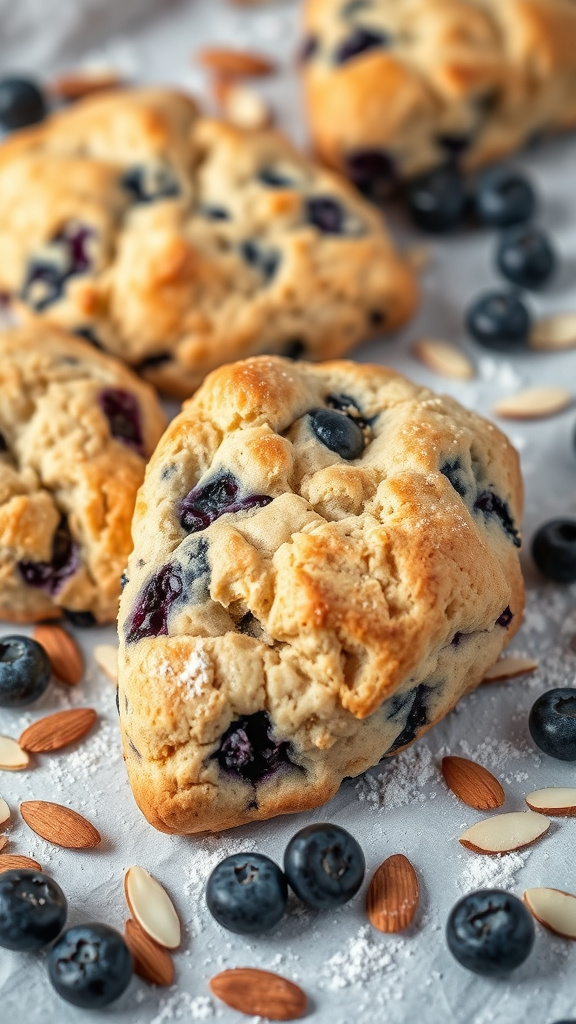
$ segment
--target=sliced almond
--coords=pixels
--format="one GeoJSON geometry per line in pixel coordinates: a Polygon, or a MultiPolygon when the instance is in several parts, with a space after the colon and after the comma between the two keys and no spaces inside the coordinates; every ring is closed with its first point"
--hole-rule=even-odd
{"type": "Polygon", "coordinates": [[[502,806],[505,801],[505,794],[502,786],[492,773],[483,766],[469,759],[456,756],[445,756],[442,762],[442,772],[447,785],[455,795],[467,805],[478,810],[490,810],[502,806]]]}
{"type": "Polygon", "coordinates": [[[576,895],[552,888],[542,888],[531,888],[523,893],[523,898],[529,910],[538,921],[552,932],[565,938],[576,940],[576,895]]]}
{"type": "Polygon", "coordinates": [[[120,75],[113,70],[96,70],[84,69],[76,72],[72,72],[55,78],[49,85],[49,91],[54,97],[68,102],[72,102],[92,94],[110,89],[120,88],[125,83],[120,75]]]}
{"type": "Polygon", "coordinates": [[[9,807],[7,803],[4,799],[0,797],[0,827],[4,826],[10,819],[10,811],[9,807]]]}
{"type": "Polygon", "coordinates": [[[19,743],[23,750],[36,753],[56,751],[75,742],[87,733],[94,723],[97,715],[95,710],[88,708],[76,708],[70,710],[62,711],[42,718],[25,729],[20,738],[19,743]]]}
{"type": "Polygon", "coordinates": [[[23,819],[33,831],[44,839],[60,847],[74,849],[92,848],[98,846],[101,841],[101,837],[98,831],[89,821],[72,809],[56,803],[41,801],[26,801],[21,804],[20,808],[23,819]]]}
{"type": "Polygon", "coordinates": [[[252,51],[243,51],[225,47],[205,47],[194,56],[198,63],[209,71],[228,78],[257,77],[271,75],[276,69],[274,62],[266,56],[252,51]]]}
{"type": "Polygon", "coordinates": [[[0,769],[4,770],[17,771],[27,768],[29,764],[29,756],[20,746],[17,741],[10,737],[0,736],[0,769]]]}
{"type": "Polygon", "coordinates": [[[253,968],[234,968],[222,972],[210,980],[209,984],[214,995],[230,1007],[244,1014],[282,1021],[299,1019],[306,1011],[307,999],[305,994],[297,985],[274,973],[253,968]]]}
{"type": "Polygon", "coordinates": [[[538,663],[529,657],[518,655],[510,655],[499,659],[485,674],[482,681],[484,683],[491,683],[524,675],[535,671],[538,667],[538,663]]]}
{"type": "Polygon", "coordinates": [[[531,810],[550,816],[567,817],[576,816],[576,788],[559,788],[547,788],[531,792],[525,799],[528,806],[531,810]]]}
{"type": "Polygon", "coordinates": [[[1,835],[0,836],[0,853],[1,853],[8,843],[8,837],[1,835]]]}
{"type": "Polygon", "coordinates": [[[492,855],[511,852],[531,844],[541,838],[549,830],[550,820],[543,815],[529,811],[500,814],[484,820],[468,828],[460,837],[460,844],[477,853],[492,855]]]}
{"type": "Polygon", "coordinates": [[[493,406],[493,413],[497,416],[507,419],[537,419],[554,415],[568,408],[572,402],[572,394],[562,387],[544,386],[529,388],[501,400],[493,406]]]}
{"type": "Polygon", "coordinates": [[[61,627],[56,625],[39,625],[34,630],[33,637],[45,650],[50,661],[53,674],[63,683],[67,685],[75,685],[81,680],[83,673],[83,658],[79,646],[71,635],[61,627]]]}
{"type": "Polygon", "coordinates": [[[125,893],[128,906],[133,916],[144,931],[160,945],[169,949],[174,949],[180,944],[181,934],[180,922],[172,902],[166,891],[150,873],[140,866],[132,866],[125,874],[125,893]]]}
{"type": "Polygon", "coordinates": [[[110,644],[97,645],[94,649],[94,657],[98,666],[116,686],[118,679],[118,650],[117,646],[110,644]]]}
{"type": "Polygon", "coordinates": [[[41,865],[36,861],[28,857],[14,854],[2,854],[0,857],[0,873],[10,870],[19,869],[28,869],[38,871],[42,871],[41,865]]]}
{"type": "Polygon", "coordinates": [[[413,352],[416,358],[434,372],[450,378],[462,380],[469,380],[475,377],[475,366],[465,353],[452,344],[440,340],[430,339],[422,339],[414,345],[413,352]]]}
{"type": "Polygon", "coordinates": [[[410,925],[415,915],[419,901],[419,885],[416,873],[410,861],[404,855],[398,854],[390,857],[381,864],[372,877],[367,896],[367,911],[370,922],[378,930],[385,933],[396,933],[404,930],[410,925]]]}
{"type": "Polygon", "coordinates": [[[222,113],[226,119],[237,127],[248,130],[256,130],[264,128],[270,125],[273,119],[271,109],[263,97],[255,90],[246,85],[225,79],[221,79],[216,82],[215,91],[222,113]]]}
{"type": "Polygon", "coordinates": [[[143,930],[135,920],[127,919],[125,927],[125,939],[133,957],[135,972],[147,982],[164,987],[171,985],[174,979],[174,967],[172,958],[168,951],[157,943],[147,934],[143,930]]]}
{"type": "Polygon", "coordinates": [[[576,347],[576,312],[560,312],[544,318],[534,324],[529,339],[529,344],[532,349],[555,351],[576,347]]]}

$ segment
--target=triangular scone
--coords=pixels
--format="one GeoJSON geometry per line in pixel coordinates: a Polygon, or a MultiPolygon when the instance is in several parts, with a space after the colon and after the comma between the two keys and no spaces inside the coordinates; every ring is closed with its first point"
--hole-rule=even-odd
{"type": "Polygon", "coordinates": [[[256,819],[317,806],[335,794],[343,778],[356,775],[417,738],[478,683],[520,625],[524,589],[518,559],[522,488],[516,452],[494,424],[382,367],[334,361],[320,366],[262,357],[224,367],[210,375],[166,432],[152,459],[136,507],[128,580],[121,600],[119,700],[126,761],[135,798],[150,822],[163,831],[186,833],[223,829],[256,819]]]}

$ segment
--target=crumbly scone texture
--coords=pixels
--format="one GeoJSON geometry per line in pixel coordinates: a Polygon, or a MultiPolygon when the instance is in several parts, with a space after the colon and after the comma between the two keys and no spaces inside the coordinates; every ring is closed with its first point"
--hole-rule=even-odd
{"type": "Polygon", "coordinates": [[[380,196],[397,181],[456,158],[468,170],[504,156],[543,135],[576,125],[576,8],[572,0],[306,0],[302,64],[309,117],[316,150],[328,164],[346,172],[366,191],[380,196]]]}
{"type": "Polygon", "coordinates": [[[65,611],[86,621],[108,622],[116,618],[121,576],[131,550],[131,522],[136,495],[144,477],[145,464],[164,429],[166,420],[152,388],[112,357],[97,352],[91,345],[56,328],[43,324],[0,332],[0,619],[22,623],[62,617],[65,611]]]}
{"type": "Polygon", "coordinates": [[[492,423],[382,367],[336,361],[318,366],[259,356],[213,372],[170,425],[151,460],[135,507],[134,546],[120,607],[119,704],[126,762],[135,798],[149,821],[164,832],[189,833],[220,829],[322,804],[336,792],[343,778],[356,775],[417,738],[478,683],[521,623],[523,587],[518,555],[522,486],[516,451],[492,423]]]}
{"type": "Polygon", "coordinates": [[[24,317],[44,318],[87,335],[93,342],[135,366],[162,391],[187,398],[210,370],[228,361],[265,352],[320,360],[341,355],[365,338],[395,329],[409,318],[417,304],[414,272],[396,251],[380,215],[348,183],[299,154],[284,137],[273,131],[245,132],[230,125],[200,117],[190,98],[164,89],[118,91],[86,99],[36,127],[15,134],[0,147],[0,285],[24,317]]]}

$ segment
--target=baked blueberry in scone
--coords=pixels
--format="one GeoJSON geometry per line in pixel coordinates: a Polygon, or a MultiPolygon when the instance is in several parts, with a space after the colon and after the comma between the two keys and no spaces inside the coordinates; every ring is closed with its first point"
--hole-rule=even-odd
{"type": "Polygon", "coordinates": [[[96,350],[93,346],[51,325],[41,324],[0,332],[0,619],[16,622],[29,622],[66,616],[79,625],[113,620],[117,613],[121,575],[131,548],[131,522],[137,490],[142,482],[146,461],[165,427],[165,417],[151,388],[115,359],[96,350]]]}
{"type": "Polygon", "coordinates": [[[522,487],[516,451],[492,423],[382,367],[338,361],[318,365],[260,356],[214,371],[167,430],[150,462],[137,502],[133,527],[134,545],[120,607],[119,703],[126,761],[136,799],[148,819],[162,831],[187,833],[222,829],[252,820],[317,806],[335,793],[343,778],[357,774],[415,740],[478,683],[520,625],[524,604],[519,558],[522,487]]]}
{"type": "Polygon", "coordinates": [[[397,253],[380,215],[348,183],[299,154],[285,138],[273,131],[246,131],[201,117],[189,97],[164,89],[139,89],[91,97],[51,117],[40,126],[13,135],[0,146],[0,284],[22,316],[56,322],[125,360],[163,391],[187,398],[210,370],[233,359],[266,352],[317,360],[339,356],[367,337],[393,330],[410,318],[417,300],[414,273],[397,253]]]}
{"type": "Polygon", "coordinates": [[[310,124],[316,152],[330,165],[346,173],[367,194],[380,199],[400,180],[446,163],[456,163],[469,170],[502,157],[542,135],[576,126],[576,6],[572,0],[343,0],[306,0],[301,64],[310,124]]]}

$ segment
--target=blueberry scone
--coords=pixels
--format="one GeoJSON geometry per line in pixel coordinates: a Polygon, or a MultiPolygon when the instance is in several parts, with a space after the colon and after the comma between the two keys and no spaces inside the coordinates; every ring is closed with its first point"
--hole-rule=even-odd
{"type": "Polygon", "coordinates": [[[165,417],[151,388],[115,359],[96,351],[91,345],[52,326],[37,325],[0,332],[0,619],[16,622],[30,622],[67,616],[80,625],[113,620],[117,612],[121,576],[131,549],[131,522],[137,490],[142,482],[146,461],[165,428],[165,417]]]}
{"type": "Polygon", "coordinates": [[[394,329],[410,317],[417,299],[413,271],[397,254],[381,218],[349,184],[305,159],[280,135],[271,131],[248,132],[199,116],[192,101],[178,93],[157,89],[114,92],[85,100],[33,128],[15,135],[0,147],[0,285],[22,315],[57,322],[134,365],[156,386],[177,396],[189,396],[209,370],[244,355],[267,352],[321,359],[340,355],[366,337],[394,329]]]}
{"type": "Polygon", "coordinates": [[[344,777],[354,776],[414,741],[477,685],[521,623],[524,589],[518,559],[522,488],[516,452],[494,424],[384,368],[337,361],[318,366],[261,356],[213,372],[168,428],[151,461],[137,501],[133,527],[134,545],[120,607],[119,701],[125,756],[136,801],[152,824],[167,832],[186,833],[218,829],[320,805],[335,793],[344,777]]]}
{"type": "Polygon", "coordinates": [[[346,172],[364,191],[378,198],[399,180],[456,158],[468,170],[508,154],[540,135],[576,126],[576,6],[572,0],[307,0],[302,58],[308,110],[316,150],[328,164],[346,172]]]}

